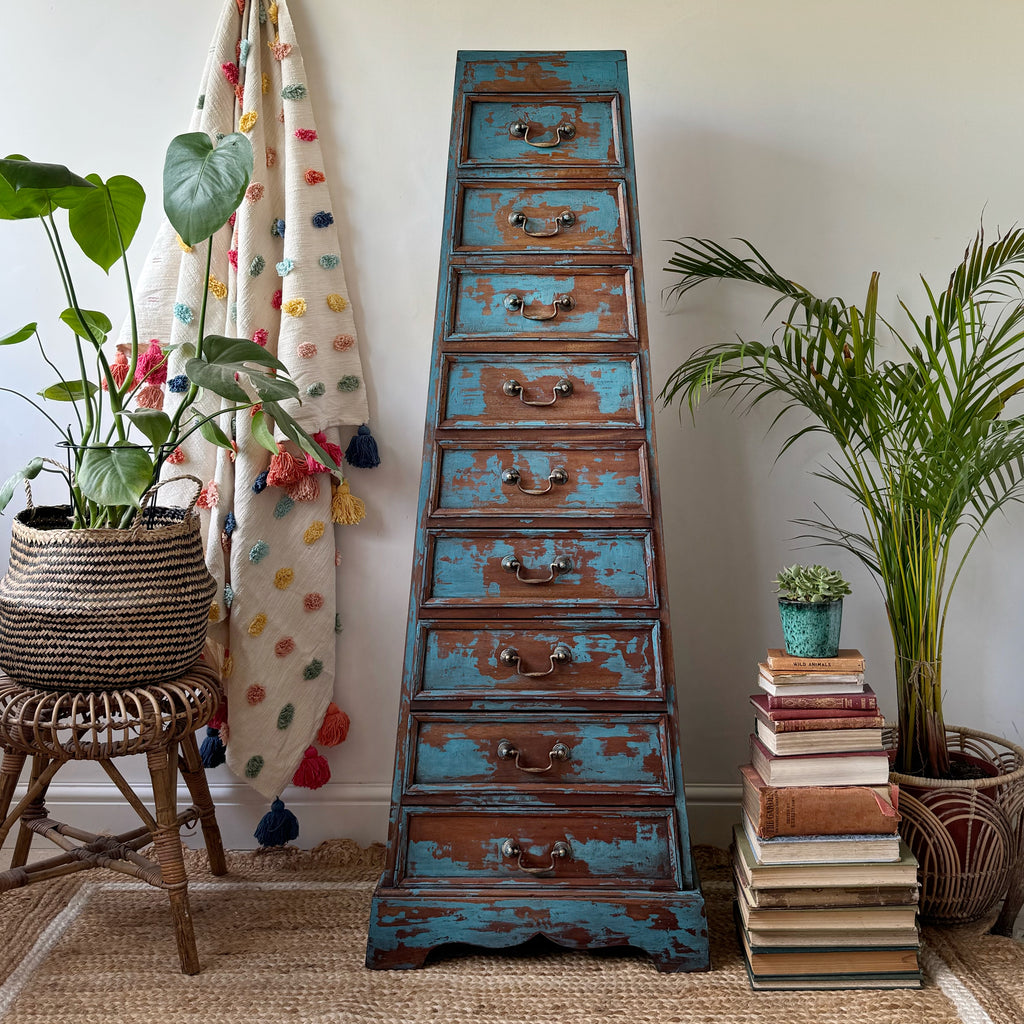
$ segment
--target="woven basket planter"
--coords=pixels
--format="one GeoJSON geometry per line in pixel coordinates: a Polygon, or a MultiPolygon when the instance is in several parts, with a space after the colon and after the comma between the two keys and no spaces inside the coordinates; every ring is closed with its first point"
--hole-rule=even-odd
{"type": "Polygon", "coordinates": [[[13,520],[9,569],[0,584],[0,666],[13,680],[52,690],[101,690],[161,681],[181,675],[195,663],[203,649],[216,583],[206,567],[199,521],[193,502],[188,508],[145,507],[128,529],[70,529],[68,507],[29,507],[13,520]]]}
{"type": "Polygon", "coordinates": [[[963,727],[947,726],[947,744],[953,759],[972,761],[991,773],[987,778],[961,780],[945,780],[891,773],[890,780],[900,785],[901,834],[920,862],[921,920],[934,924],[964,924],[987,916],[1002,899],[1004,906],[993,932],[1009,935],[1024,898],[1024,750],[1002,738],[963,727]]]}

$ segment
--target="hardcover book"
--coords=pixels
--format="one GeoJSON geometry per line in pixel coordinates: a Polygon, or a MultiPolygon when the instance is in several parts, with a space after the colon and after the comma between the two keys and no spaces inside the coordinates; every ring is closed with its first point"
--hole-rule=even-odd
{"type": "Polygon", "coordinates": [[[768,694],[768,707],[771,712],[783,711],[846,712],[868,712],[877,713],[878,707],[877,698],[870,686],[865,684],[860,692],[849,694],[794,694],[788,691],[777,694],[768,694]]]}
{"type": "Polygon", "coordinates": [[[755,734],[750,735],[751,763],[763,780],[770,786],[835,786],[884,785],[889,781],[889,759],[885,750],[862,752],[841,752],[783,755],[771,753],[755,734]]]}
{"type": "Polygon", "coordinates": [[[775,730],[771,724],[755,719],[755,733],[758,738],[771,753],[782,755],[793,754],[808,754],[853,751],[874,751],[883,749],[881,726],[873,728],[803,730],[799,731],[775,730]]]}
{"type": "Polygon", "coordinates": [[[877,786],[796,786],[770,787],[750,764],[741,766],[743,808],[754,824],[757,835],[768,839],[785,836],[863,834],[895,835],[900,817],[898,810],[898,786],[888,783],[877,786]]]}
{"type": "Polygon", "coordinates": [[[898,835],[821,835],[765,839],[757,835],[755,825],[745,813],[743,825],[752,854],[763,864],[832,864],[849,863],[872,864],[898,861],[900,855],[900,840],[898,835]]]}
{"type": "Polygon", "coordinates": [[[811,671],[780,671],[771,669],[766,662],[760,662],[758,666],[760,675],[768,681],[780,687],[786,687],[807,684],[851,684],[855,683],[863,685],[865,678],[863,671],[850,672],[846,671],[821,670],[811,671]]]}
{"type": "Polygon", "coordinates": [[[789,672],[865,672],[865,660],[859,651],[854,649],[840,649],[834,658],[811,658],[788,655],[784,649],[772,648],[767,651],[767,665],[772,671],[789,672]]]}
{"type": "Polygon", "coordinates": [[[858,729],[869,728],[881,730],[885,723],[884,716],[878,715],[866,714],[851,710],[836,710],[830,713],[827,709],[801,712],[788,710],[784,711],[772,711],[769,706],[769,696],[765,693],[750,696],[756,718],[776,733],[844,729],[858,729]]]}

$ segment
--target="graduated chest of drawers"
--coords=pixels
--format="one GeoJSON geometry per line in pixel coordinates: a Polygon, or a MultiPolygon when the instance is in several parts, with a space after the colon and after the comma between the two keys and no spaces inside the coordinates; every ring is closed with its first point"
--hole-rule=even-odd
{"type": "Polygon", "coordinates": [[[707,969],[708,945],[703,903],[691,859],[680,762],[654,439],[625,54],[603,51],[570,53],[461,53],[458,60],[435,338],[386,870],[373,898],[366,964],[381,968],[419,967],[431,949],[450,941],[502,948],[541,934],[578,949],[631,945],[646,951],[662,971],[707,969]]]}

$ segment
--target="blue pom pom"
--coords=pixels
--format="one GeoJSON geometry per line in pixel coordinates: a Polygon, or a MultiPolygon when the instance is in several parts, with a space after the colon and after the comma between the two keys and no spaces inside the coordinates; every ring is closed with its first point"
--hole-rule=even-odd
{"type": "Polygon", "coordinates": [[[357,434],[353,436],[345,453],[345,458],[349,465],[356,468],[374,468],[380,466],[380,460],[377,445],[368,426],[364,424],[359,427],[357,434]]]}
{"type": "Polygon", "coordinates": [[[258,494],[266,489],[267,483],[268,471],[262,471],[257,477],[252,486],[252,492],[258,494]]]}
{"type": "Polygon", "coordinates": [[[182,374],[171,378],[167,381],[168,390],[173,393],[183,393],[188,390],[190,382],[186,375],[182,374]]]}
{"type": "Polygon", "coordinates": [[[237,522],[233,512],[228,512],[225,518],[224,527],[224,532],[230,537],[236,528],[237,522]]]}
{"type": "Polygon", "coordinates": [[[226,760],[226,752],[224,743],[220,738],[219,729],[208,727],[206,731],[206,736],[200,748],[200,755],[202,763],[205,768],[214,768],[224,764],[226,760]]]}
{"type": "Polygon", "coordinates": [[[284,238],[286,225],[283,219],[278,218],[274,220],[271,226],[271,235],[284,238]]]}
{"type": "Polygon", "coordinates": [[[329,212],[325,211],[319,211],[312,216],[312,225],[317,228],[324,228],[328,227],[334,223],[333,215],[329,212]]]}
{"type": "Polygon", "coordinates": [[[275,798],[270,809],[263,817],[257,826],[254,835],[260,845],[264,847],[273,847],[282,846],[298,837],[299,833],[299,826],[298,821],[294,814],[286,809],[280,798],[275,798]]]}

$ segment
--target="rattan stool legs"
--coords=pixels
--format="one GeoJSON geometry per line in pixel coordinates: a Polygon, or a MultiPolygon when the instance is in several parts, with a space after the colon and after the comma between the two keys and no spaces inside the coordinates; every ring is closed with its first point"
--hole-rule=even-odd
{"type": "Polygon", "coordinates": [[[0,744],[4,751],[0,769],[0,845],[16,823],[19,829],[10,870],[0,873],[0,892],[90,868],[105,867],[144,881],[167,892],[182,973],[196,974],[200,968],[188,896],[188,886],[179,829],[200,824],[213,875],[223,875],[227,869],[223,846],[194,733],[216,710],[219,694],[216,674],[201,662],[178,680],[124,690],[69,695],[37,690],[0,677],[0,744]],[[118,836],[94,833],[50,818],[45,803],[47,790],[56,772],[71,760],[97,761],[142,821],[142,825],[118,836]],[[154,814],[149,810],[112,762],[115,757],[131,753],[145,753],[153,791],[154,814]],[[28,853],[34,835],[43,836],[62,850],[55,857],[28,864],[28,853]],[[26,793],[12,809],[17,785],[30,754],[33,764],[26,793]],[[177,781],[179,769],[194,804],[179,812],[177,806],[177,781]],[[143,857],[138,850],[152,842],[157,860],[143,857]]]}

